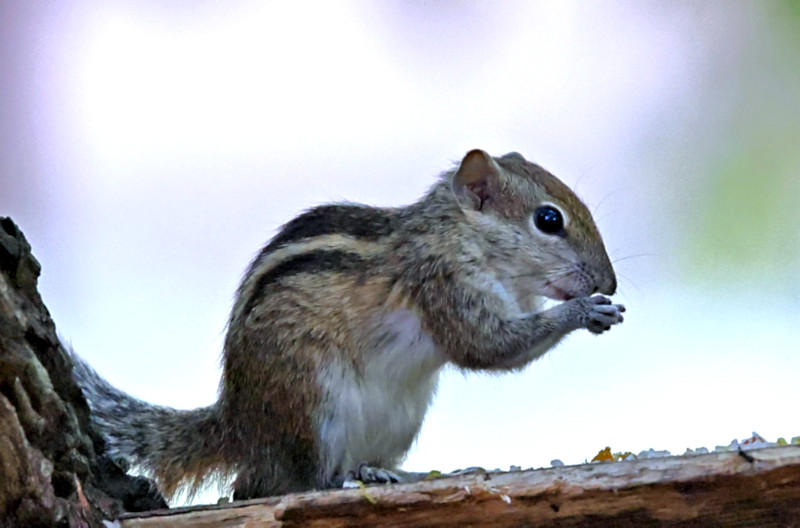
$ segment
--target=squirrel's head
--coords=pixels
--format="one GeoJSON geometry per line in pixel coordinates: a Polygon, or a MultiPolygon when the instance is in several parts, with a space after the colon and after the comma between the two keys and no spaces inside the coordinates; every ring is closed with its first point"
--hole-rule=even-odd
{"type": "Polygon", "coordinates": [[[512,282],[534,294],[562,300],[599,293],[611,295],[616,291],[616,277],[599,232],[588,209],[572,190],[550,173],[515,152],[494,159],[483,150],[471,150],[463,159],[452,179],[452,191],[467,220],[482,236],[490,260],[500,279],[512,282]]]}

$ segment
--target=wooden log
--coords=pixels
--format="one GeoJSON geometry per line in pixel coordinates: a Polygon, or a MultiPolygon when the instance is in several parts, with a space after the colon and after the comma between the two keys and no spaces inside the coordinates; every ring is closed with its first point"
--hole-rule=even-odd
{"type": "Polygon", "coordinates": [[[404,485],[373,486],[361,489],[308,492],[217,506],[193,507],[125,515],[120,522],[123,528],[210,527],[347,527],[392,526],[417,527],[496,526],[576,527],[611,526],[705,527],[779,527],[800,526],[800,445],[750,450],[744,454],[727,452],[603,463],[504,473],[485,473],[439,479],[404,485]]]}

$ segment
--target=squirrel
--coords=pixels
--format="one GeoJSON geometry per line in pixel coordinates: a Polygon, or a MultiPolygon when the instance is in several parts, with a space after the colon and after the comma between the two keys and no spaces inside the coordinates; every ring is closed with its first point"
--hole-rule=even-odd
{"type": "Polygon", "coordinates": [[[420,200],[406,207],[382,208],[346,203],[317,206],[286,223],[252,261],[238,289],[227,328],[222,356],[223,372],[216,404],[192,410],[178,410],[143,402],[110,385],[73,353],[75,378],[87,398],[94,419],[113,457],[149,472],[167,497],[186,487],[196,491],[208,478],[233,478],[234,499],[245,499],[354,483],[395,482],[413,478],[397,469],[418,433],[437,386],[438,374],[447,363],[469,370],[515,371],[537,359],[572,331],[584,328],[597,335],[622,322],[625,308],[607,298],[616,292],[616,276],[589,209],[556,177],[516,152],[495,158],[481,150],[471,150],[454,169],[444,173],[420,200]],[[543,310],[544,297],[562,302],[543,310]]]}

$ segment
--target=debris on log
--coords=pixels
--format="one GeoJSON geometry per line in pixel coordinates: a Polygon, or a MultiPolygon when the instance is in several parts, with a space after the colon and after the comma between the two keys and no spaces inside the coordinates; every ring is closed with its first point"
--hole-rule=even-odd
{"type": "Polygon", "coordinates": [[[625,526],[721,528],[734,526],[762,528],[800,526],[800,445],[749,450],[746,457],[736,452],[718,452],[707,454],[634,460],[502,473],[481,473],[404,485],[379,485],[359,489],[301,493],[216,506],[194,507],[127,515],[122,518],[121,528],[254,527],[283,528],[305,526],[332,528],[383,526],[423,527],[454,527],[471,526],[555,528],[625,526]]]}

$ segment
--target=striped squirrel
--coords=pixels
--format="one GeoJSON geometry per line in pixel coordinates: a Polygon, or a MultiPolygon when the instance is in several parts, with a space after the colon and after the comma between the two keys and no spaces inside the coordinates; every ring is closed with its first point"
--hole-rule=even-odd
{"type": "Polygon", "coordinates": [[[349,204],[322,205],[289,221],[252,261],[238,290],[225,337],[219,400],[209,407],[182,411],[142,402],[111,386],[76,356],[75,373],[109,449],[116,458],[150,472],[166,496],[181,488],[197,489],[207,478],[232,478],[235,500],[338,485],[351,481],[384,482],[415,478],[396,469],[417,435],[445,363],[472,370],[510,371],[522,368],[545,353],[571,331],[584,328],[597,335],[622,321],[623,307],[602,296],[615,294],[617,279],[589,210],[563,182],[515,152],[496,158],[473,149],[454,170],[444,173],[420,201],[401,208],[380,208],[349,204]],[[543,310],[543,297],[563,301],[543,310]]]}

